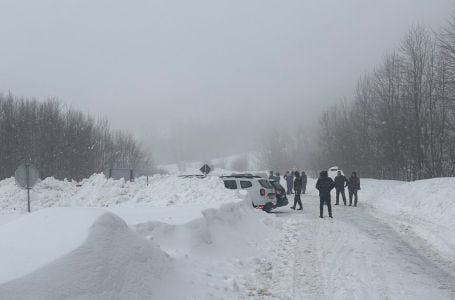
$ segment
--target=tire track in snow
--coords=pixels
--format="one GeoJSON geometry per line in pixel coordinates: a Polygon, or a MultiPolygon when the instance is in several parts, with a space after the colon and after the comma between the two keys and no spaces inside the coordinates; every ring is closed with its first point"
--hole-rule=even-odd
{"type": "Polygon", "coordinates": [[[320,222],[306,212],[304,216],[296,214],[292,217],[296,219],[301,219],[297,223],[294,230],[300,233],[297,238],[297,243],[294,249],[293,284],[292,291],[293,299],[325,299],[322,288],[323,282],[321,275],[321,269],[318,251],[317,238],[319,236],[320,226],[320,222]]]}
{"type": "MultiPolygon", "coordinates": [[[[441,268],[415,248],[423,245],[415,245],[403,239],[387,221],[375,217],[368,213],[370,208],[366,206],[352,207],[334,206],[334,219],[325,218],[322,220],[318,218],[319,210],[317,197],[305,195],[303,214],[291,211],[277,215],[283,223],[283,234],[291,238],[295,242],[285,244],[290,254],[290,263],[293,264],[291,278],[282,278],[282,280],[292,280],[292,287],[287,295],[292,295],[292,299],[451,299],[455,299],[455,277],[441,268]]],[[[274,265],[279,265],[280,261],[275,261],[274,265]]],[[[281,295],[287,294],[282,290],[281,295]]]]}

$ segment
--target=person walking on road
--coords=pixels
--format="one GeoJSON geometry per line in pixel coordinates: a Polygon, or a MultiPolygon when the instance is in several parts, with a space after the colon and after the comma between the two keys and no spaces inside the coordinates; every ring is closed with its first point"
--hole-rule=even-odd
{"type": "Polygon", "coordinates": [[[336,201],[335,205],[339,205],[339,197],[341,193],[343,200],[345,207],[346,205],[346,201],[345,188],[348,184],[348,182],[347,178],[343,175],[342,176],[341,171],[338,171],[334,181],[335,182],[336,196],[336,201]]]}
{"type": "Polygon", "coordinates": [[[284,176],[285,181],[286,179],[287,189],[287,193],[288,195],[292,193],[293,187],[294,176],[288,171],[287,170],[285,175],[284,176]]]}
{"type": "Polygon", "coordinates": [[[295,194],[294,199],[294,205],[290,208],[292,209],[296,209],[296,205],[299,204],[299,206],[298,210],[302,210],[303,209],[301,199],[301,195],[300,197],[302,186],[302,180],[300,175],[298,171],[294,172],[294,190],[295,194]]]}
{"type": "Polygon", "coordinates": [[[360,178],[358,177],[356,172],[352,172],[348,182],[349,200],[349,206],[352,206],[352,199],[354,195],[354,204],[355,208],[357,206],[358,198],[358,192],[360,189],[360,178]]]}
{"type": "Polygon", "coordinates": [[[306,192],[307,180],[307,176],[305,172],[303,170],[301,175],[302,181],[302,194],[305,194],[306,192]]]}
{"type": "Polygon", "coordinates": [[[317,181],[316,185],[316,189],[320,190],[319,191],[320,203],[320,218],[323,218],[323,210],[324,204],[327,205],[328,209],[329,217],[333,218],[332,214],[331,203],[331,190],[335,187],[335,183],[334,182],[329,176],[328,178],[328,172],[326,171],[320,171],[320,176],[317,181]]]}

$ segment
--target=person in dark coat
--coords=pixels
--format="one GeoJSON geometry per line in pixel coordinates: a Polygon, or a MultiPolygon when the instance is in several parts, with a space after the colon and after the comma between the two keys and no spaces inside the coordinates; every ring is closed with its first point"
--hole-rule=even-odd
{"type": "Polygon", "coordinates": [[[305,172],[303,170],[301,174],[302,182],[302,194],[305,194],[306,192],[307,180],[307,176],[305,172]]]}
{"type": "Polygon", "coordinates": [[[279,183],[280,183],[281,177],[279,172],[275,172],[275,175],[274,180],[278,182],[279,183]]]}
{"type": "Polygon", "coordinates": [[[331,199],[331,191],[335,186],[335,184],[333,180],[329,177],[328,176],[328,172],[326,171],[320,171],[320,176],[317,181],[316,185],[316,189],[320,190],[319,191],[320,203],[320,218],[323,218],[323,210],[324,204],[326,204],[328,208],[329,217],[332,218],[331,199]]]}
{"type": "Polygon", "coordinates": [[[287,187],[287,194],[291,194],[293,189],[293,186],[294,178],[293,174],[288,171],[287,171],[285,175],[284,176],[285,181],[286,179],[287,187]]]}
{"type": "Polygon", "coordinates": [[[355,208],[357,206],[358,198],[358,192],[360,189],[360,178],[358,177],[356,172],[352,172],[348,182],[349,199],[350,201],[349,206],[352,206],[352,199],[354,195],[354,204],[355,208]]]}
{"type": "Polygon", "coordinates": [[[269,174],[269,178],[268,179],[270,180],[274,180],[274,171],[270,171],[269,174]]]}
{"type": "Polygon", "coordinates": [[[334,181],[335,182],[336,196],[336,201],[335,205],[339,205],[339,197],[341,193],[343,200],[345,207],[346,205],[346,201],[345,188],[348,184],[348,182],[347,178],[343,175],[342,176],[341,171],[338,171],[334,181]]]}
{"type": "Polygon", "coordinates": [[[301,195],[300,197],[302,186],[302,180],[300,175],[298,171],[297,171],[295,172],[294,173],[294,190],[295,194],[294,199],[294,203],[293,207],[290,208],[292,209],[296,209],[296,205],[299,204],[300,208],[297,210],[301,210],[303,209],[301,199],[301,195]]]}

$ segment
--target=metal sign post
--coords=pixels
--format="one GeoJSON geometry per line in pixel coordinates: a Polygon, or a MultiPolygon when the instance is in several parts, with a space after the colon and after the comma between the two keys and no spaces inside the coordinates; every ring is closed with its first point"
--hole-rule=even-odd
{"type": "Polygon", "coordinates": [[[27,189],[27,202],[28,212],[32,211],[31,210],[30,201],[30,191],[37,182],[39,179],[39,172],[32,164],[26,163],[27,164],[23,164],[18,167],[15,173],[15,180],[17,185],[25,189],[27,189]]]}

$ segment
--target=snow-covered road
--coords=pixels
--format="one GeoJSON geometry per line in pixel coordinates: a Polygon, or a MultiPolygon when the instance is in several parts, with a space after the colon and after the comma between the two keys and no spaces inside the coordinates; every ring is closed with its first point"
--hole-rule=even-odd
{"type": "MultiPolygon", "coordinates": [[[[279,221],[283,222],[281,244],[275,251],[276,259],[270,259],[267,263],[271,264],[269,272],[275,276],[269,276],[267,297],[259,294],[256,298],[303,299],[455,299],[455,270],[451,269],[450,263],[434,253],[425,242],[406,230],[400,231],[400,227],[384,216],[379,216],[377,211],[367,204],[362,203],[356,208],[342,205],[333,207],[335,219],[328,219],[326,210],[324,219],[319,218],[319,199],[314,196],[303,196],[304,212],[292,211],[286,207],[276,212],[279,221]]],[[[267,274],[257,274],[267,281],[267,274]]]]}

